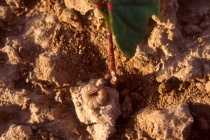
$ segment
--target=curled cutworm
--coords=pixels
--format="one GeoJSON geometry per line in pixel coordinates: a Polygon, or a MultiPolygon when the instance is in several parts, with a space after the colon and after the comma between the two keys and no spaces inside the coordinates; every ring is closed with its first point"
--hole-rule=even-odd
{"type": "Polygon", "coordinates": [[[96,85],[92,84],[88,84],[82,88],[81,93],[83,102],[91,108],[98,108],[103,105],[104,105],[107,99],[107,95],[106,90],[102,87],[97,87],[96,85]]]}

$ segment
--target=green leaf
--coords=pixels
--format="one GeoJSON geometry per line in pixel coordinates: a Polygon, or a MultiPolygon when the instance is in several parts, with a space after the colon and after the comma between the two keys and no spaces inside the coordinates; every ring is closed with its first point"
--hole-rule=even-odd
{"type": "Polygon", "coordinates": [[[128,57],[133,57],[135,54],[137,45],[143,42],[144,38],[148,33],[147,29],[147,25],[149,18],[153,15],[159,15],[159,3],[155,0],[112,0],[112,9],[109,10],[109,22],[112,32],[114,35],[114,41],[119,49],[128,57]]]}
{"type": "MultiPolygon", "coordinates": [[[[147,29],[147,25],[149,18],[153,15],[154,15],[158,16],[159,14],[160,6],[157,0],[110,0],[110,1],[112,5],[112,9],[108,9],[108,14],[107,12],[107,8],[103,6],[99,8],[99,10],[103,16],[106,22],[106,26],[108,30],[111,30],[113,35],[114,35],[114,41],[118,48],[128,57],[133,57],[135,54],[137,45],[143,42],[144,38],[148,33],[147,29]]],[[[89,0],[94,3],[95,3],[99,2],[100,4],[99,0],[89,0]]]]}
{"type": "Polygon", "coordinates": [[[99,1],[97,0],[89,0],[94,3],[99,1]]]}

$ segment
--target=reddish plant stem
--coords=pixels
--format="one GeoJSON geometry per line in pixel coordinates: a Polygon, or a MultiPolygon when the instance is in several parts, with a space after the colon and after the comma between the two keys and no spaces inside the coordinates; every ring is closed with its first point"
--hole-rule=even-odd
{"type": "Polygon", "coordinates": [[[108,50],[109,54],[109,59],[110,67],[109,65],[110,69],[109,67],[110,71],[111,77],[111,82],[110,80],[111,85],[116,87],[117,85],[117,80],[116,71],[115,60],[114,53],[113,44],[112,33],[109,29],[107,37],[108,38],[109,46],[108,50]]]}
{"type": "Polygon", "coordinates": [[[110,0],[107,4],[107,8],[108,10],[112,10],[113,8],[112,2],[110,0]]]}
{"type": "Polygon", "coordinates": [[[101,3],[97,2],[96,2],[94,3],[93,3],[96,8],[99,9],[101,7],[101,3]]]}
{"type": "MultiPolygon", "coordinates": [[[[108,30],[108,35],[107,35],[109,46],[108,50],[109,56],[109,68],[111,77],[111,81],[110,82],[112,86],[116,87],[117,85],[117,79],[116,72],[115,59],[114,55],[113,42],[112,33],[110,29],[111,28],[107,26],[108,30]]],[[[107,8],[108,10],[112,10],[113,6],[112,7],[112,2],[109,1],[107,4],[107,8]]],[[[101,8],[101,3],[99,2],[95,2],[94,4],[97,9],[101,8]]]]}

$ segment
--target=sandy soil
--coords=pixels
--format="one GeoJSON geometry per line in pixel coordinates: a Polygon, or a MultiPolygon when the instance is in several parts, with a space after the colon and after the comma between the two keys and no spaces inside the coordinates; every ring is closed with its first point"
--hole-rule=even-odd
{"type": "MultiPolygon", "coordinates": [[[[103,19],[100,15],[89,2],[88,0],[77,0],[76,4],[74,0],[0,0],[0,139],[10,140],[13,139],[52,140],[87,139],[93,139],[93,137],[87,130],[87,125],[83,123],[78,119],[72,99],[71,89],[77,87],[93,78],[102,78],[109,83],[110,78],[108,67],[108,60],[106,30],[103,19]]],[[[189,106],[190,115],[193,117],[193,122],[187,133],[180,132],[187,136],[186,139],[195,140],[210,140],[210,88],[210,0],[160,0],[161,9],[159,18],[154,17],[148,22],[149,35],[145,37],[145,41],[138,46],[136,54],[133,58],[127,59],[116,47],[115,54],[119,84],[116,89],[119,93],[119,102],[121,106],[121,114],[116,121],[116,132],[109,139],[117,139],[121,140],[125,139],[157,139],[144,130],[143,136],[139,136],[138,114],[142,109],[146,109],[150,111],[157,110],[163,110],[172,106],[184,103],[189,106]]],[[[152,126],[146,123],[142,126],[152,129],[152,126]]]]}

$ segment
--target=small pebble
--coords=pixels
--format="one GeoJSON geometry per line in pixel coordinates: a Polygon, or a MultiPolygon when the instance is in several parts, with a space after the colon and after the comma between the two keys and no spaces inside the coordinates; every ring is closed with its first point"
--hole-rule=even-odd
{"type": "Polygon", "coordinates": [[[207,92],[210,92],[210,81],[208,81],[205,86],[207,92]]]}
{"type": "Polygon", "coordinates": [[[56,23],[58,20],[56,15],[48,15],[45,20],[47,23],[56,23]]]}
{"type": "Polygon", "coordinates": [[[63,103],[65,99],[65,95],[64,92],[60,91],[59,91],[55,93],[57,94],[56,95],[55,98],[54,98],[56,102],[58,102],[63,103]]]}
{"type": "Polygon", "coordinates": [[[26,78],[26,83],[29,83],[30,82],[29,78],[26,78]]]}
{"type": "Polygon", "coordinates": [[[48,133],[47,132],[43,132],[42,131],[41,136],[43,140],[47,140],[48,138],[48,133]]]}
{"type": "Polygon", "coordinates": [[[83,50],[79,50],[79,54],[83,54],[83,50]]]}
{"type": "Polygon", "coordinates": [[[29,9],[27,7],[23,10],[25,10],[26,13],[29,9]]]}
{"type": "Polygon", "coordinates": [[[204,87],[202,83],[196,83],[197,88],[202,91],[204,88],[204,87]]]}
{"type": "Polygon", "coordinates": [[[110,74],[105,74],[104,77],[105,80],[108,80],[110,78],[110,74]]]}

